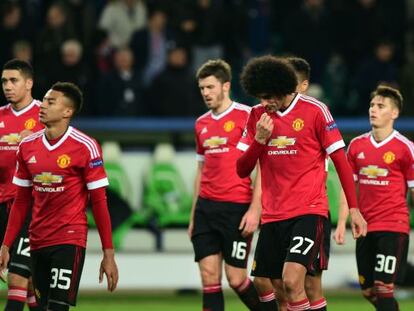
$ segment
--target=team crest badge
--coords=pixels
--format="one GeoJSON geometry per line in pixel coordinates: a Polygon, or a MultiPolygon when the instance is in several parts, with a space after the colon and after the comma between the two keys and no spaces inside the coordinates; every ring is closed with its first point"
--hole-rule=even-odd
{"type": "Polygon", "coordinates": [[[363,275],[359,275],[359,282],[362,286],[365,282],[365,277],[363,275]]]}
{"type": "Polygon", "coordinates": [[[59,156],[57,160],[57,163],[60,168],[64,168],[68,167],[71,162],[71,158],[68,155],[64,154],[60,156],[59,156]]]}
{"type": "Polygon", "coordinates": [[[295,131],[301,131],[303,129],[304,125],[304,121],[302,119],[298,118],[293,121],[292,126],[295,131]]]}
{"type": "Polygon", "coordinates": [[[24,124],[25,129],[30,130],[32,130],[36,125],[36,120],[32,118],[31,118],[27,120],[26,120],[24,124]]]}
{"type": "Polygon", "coordinates": [[[394,162],[395,158],[395,154],[393,152],[389,151],[385,153],[384,152],[383,159],[386,164],[392,164],[390,163],[394,162]]]}
{"type": "Polygon", "coordinates": [[[230,120],[230,121],[225,122],[223,127],[226,132],[231,132],[235,127],[235,122],[230,120]]]}

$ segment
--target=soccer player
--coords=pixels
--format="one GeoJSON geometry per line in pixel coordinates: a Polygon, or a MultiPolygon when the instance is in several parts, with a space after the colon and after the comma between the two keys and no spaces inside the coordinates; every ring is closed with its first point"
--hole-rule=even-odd
{"type": "MultiPolygon", "coordinates": [[[[305,288],[307,297],[309,298],[311,310],[326,310],[326,300],[323,294],[322,287],[322,271],[320,268],[327,269],[327,264],[323,266],[317,265],[316,268],[315,274],[307,274],[305,280],[305,288]]],[[[292,66],[295,72],[297,80],[296,92],[303,94],[306,94],[309,87],[310,75],[311,68],[308,62],[301,57],[286,57],[287,62],[292,66]]],[[[254,277],[254,283],[262,299],[262,304],[268,306],[269,310],[274,310],[274,291],[272,283],[270,279],[261,277],[254,277]]],[[[328,262],[329,256],[331,227],[329,219],[323,217],[324,225],[324,236],[325,240],[323,241],[324,249],[320,250],[324,252],[324,257],[328,262]]],[[[287,307],[287,303],[283,287],[281,280],[274,280],[279,311],[285,311],[287,307]]]]}
{"type": "MultiPolygon", "coordinates": [[[[9,209],[16,194],[16,187],[12,182],[13,176],[16,166],[16,153],[21,139],[43,128],[39,120],[39,110],[40,102],[33,99],[32,95],[33,79],[33,70],[30,64],[20,60],[14,59],[5,63],[2,70],[2,86],[3,92],[8,102],[7,105],[0,107],[0,244],[3,239],[4,233],[6,229],[9,209]]],[[[23,309],[26,301],[32,311],[37,309],[34,295],[30,281],[31,277],[30,264],[30,252],[28,234],[28,224],[30,220],[30,215],[26,221],[14,246],[12,251],[7,278],[8,284],[8,296],[6,306],[6,310],[18,311],[23,309]]]]}
{"type": "Polygon", "coordinates": [[[47,92],[40,107],[39,119],[45,126],[45,130],[34,133],[21,141],[17,155],[17,168],[12,182],[18,186],[17,194],[11,210],[6,233],[0,252],[0,270],[5,268],[9,259],[9,250],[19,231],[31,206],[30,202],[33,196],[32,218],[29,231],[32,265],[32,275],[37,300],[41,308],[49,310],[68,310],[70,305],[75,305],[79,283],[84,261],[87,233],[86,207],[89,196],[92,202],[92,209],[102,243],[103,255],[99,273],[100,283],[105,273],[107,280],[107,287],[109,291],[115,290],[118,280],[118,272],[114,257],[111,232],[111,226],[105,192],[108,181],[104,170],[100,147],[96,141],[69,125],[71,119],[82,107],[82,93],[75,84],[64,82],[58,82],[47,92]]]}
{"type": "Polygon", "coordinates": [[[241,179],[249,175],[259,160],[261,174],[262,196],[261,230],[256,248],[255,259],[251,275],[269,278],[273,281],[281,279],[286,294],[288,310],[310,310],[310,304],[305,291],[305,277],[307,273],[314,274],[326,265],[324,246],[326,220],[328,216],[328,204],[326,192],[326,160],[328,153],[333,160],[350,206],[353,232],[355,238],[366,234],[366,224],[357,207],[355,190],[352,178],[352,174],[343,149],[345,145],[338,129],[326,105],[313,98],[295,92],[297,81],[294,69],[284,60],[269,55],[251,59],[242,71],[241,84],[248,94],[260,99],[260,104],[252,108],[243,136],[238,146],[245,153],[237,160],[237,171],[241,179]]]}
{"type": "MultiPolygon", "coordinates": [[[[403,106],[403,99],[399,91],[391,87],[380,85],[372,92],[369,113],[371,131],[353,139],[349,145],[348,152],[348,159],[353,171],[358,190],[358,201],[361,212],[368,224],[368,233],[366,237],[356,240],[356,258],[360,284],[363,296],[375,306],[377,310],[381,311],[385,310],[390,311],[399,310],[398,304],[394,297],[394,283],[398,274],[403,271],[406,264],[410,229],[409,224],[409,212],[406,200],[408,188],[414,199],[414,144],[404,136],[394,129],[394,121],[398,118],[403,106]]],[[[338,244],[343,244],[347,214],[346,200],[342,200],[340,216],[334,238],[338,244]]]]}
{"type": "Polygon", "coordinates": [[[230,286],[250,310],[259,310],[259,301],[255,287],[247,275],[246,269],[252,235],[257,228],[260,216],[260,194],[255,192],[252,201],[251,177],[239,178],[236,172],[236,160],[242,153],[235,148],[241,136],[250,111],[250,107],[232,101],[229,96],[231,84],[231,68],[224,60],[209,60],[198,69],[196,76],[201,94],[205,103],[210,110],[196,120],[195,129],[197,159],[198,163],[194,187],[194,199],[188,232],[192,242],[195,254],[195,260],[199,265],[203,289],[203,310],[216,311],[224,311],[224,301],[221,285],[223,261],[225,273],[230,286]]]}

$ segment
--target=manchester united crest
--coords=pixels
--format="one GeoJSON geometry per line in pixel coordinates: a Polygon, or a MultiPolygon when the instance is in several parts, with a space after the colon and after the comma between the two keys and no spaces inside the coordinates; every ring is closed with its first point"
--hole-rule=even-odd
{"type": "Polygon", "coordinates": [[[296,131],[301,131],[303,129],[304,125],[304,120],[303,120],[299,118],[298,118],[294,120],[292,124],[292,128],[296,131]]]}
{"type": "Polygon", "coordinates": [[[390,163],[394,162],[395,158],[395,154],[393,152],[389,151],[385,153],[384,152],[383,159],[386,164],[392,164],[390,163]]]}
{"type": "Polygon", "coordinates": [[[231,132],[235,127],[235,122],[230,120],[230,121],[225,122],[223,126],[224,130],[227,132],[231,132]]]}
{"type": "Polygon", "coordinates": [[[69,166],[71,162],[71,158],[68,155],[64,154],[62,155],[60,155],[57,160],[57,163],[60,168],[65,168],[69,166]]]}
{"type": "Polygon", "coordinates": [[[31,118],[27,120],[26,120],[24,124],[25,129],[30,130],[31,130],[35,127],[37,122],[36,121],[35,119],[31,118]]]}

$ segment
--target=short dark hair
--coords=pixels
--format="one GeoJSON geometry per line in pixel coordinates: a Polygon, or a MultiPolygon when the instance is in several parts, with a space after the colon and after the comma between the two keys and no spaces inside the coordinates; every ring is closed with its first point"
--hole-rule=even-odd
{"type": "Polygon", "coordinates": [[[33,79],[34,73],[31,64],[25,61],[17,59],[12,59],[5,63],[2,70],[16,70],[20,71],[21,74],[27,78],[32,79],[33,79]]]}
{"type": "Polygon", "coordinates": [[[210,76],[213,76],[217,78],[221,83],[230,82],[232,78],[231,70],[231,66],[225,61],[221,59],[216,59],[214,60],[210,60],[203,64],[197,71],[196,76],[197,80],[206,78],[210,76]]]}
{"type": "Polygon", "coordinates": [[[299,75],[302,81],[311,79],[310,78],[310,74],[311,70],[310,64],[303,58],[292,56],[286,58],[286,59],[293,67],[297,75],[299,75]]]}
{"type": "Polygon", "coordinates": [[[371,93],[371,97],[369,98],[373,99],[376,96],[380,96],[384,97],[389,98],[393,101],[399,112],[401,112],[403,108],[403,97],[398,89],[385,85],[378,85],[376,89],[371,93]]]}
{"type": "Polygon", "coordinates": [[[79,113],[80,112],[83,105],[83,96],[82,92],[79,88],[78,86],[73,83],[69,82],[56,82],[51,88],[52,90],[62,92],[66,98],[68,98],[71,102],[72,103],[75,110],[75,114],[79,113]]]}
{"type": "Polygon", "coordinates": [[[255,57],[248,62],[243,69],[240,79],[242,87],[248,95],[258,98],[265,96],[274,97],[272,96],[280,97],[285,96],[291,93],[295,92],[297,84],[297,78],[293,68],[285,59],[278,58],[270,55],[255,57]]]}

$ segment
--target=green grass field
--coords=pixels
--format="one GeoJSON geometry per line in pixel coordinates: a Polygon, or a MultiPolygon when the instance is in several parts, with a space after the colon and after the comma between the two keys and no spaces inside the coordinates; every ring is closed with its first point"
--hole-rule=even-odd
{"type": "MultiPolygon", "coordinates": [[[[85,292],[80,295],[77,307],[73,310],[88,311],[107,311],[111,310],[122,311],[132,311],[136,310],[151,311],[162,311],[166,310],[173,311],[188,311],[201,310],[201,294],[183,294],[179,295],[169,292],[150,293],[146,292],[120,291],[116,293],[108,294],[102,291],[98,293],[91,293],[85,292]]],[[[347,290],[343,292],[337,291],[331,291],[327,292],[328,306],[328,311],[373,311],[374,309],[360,296],[358,291],[351,291],[347,290]]],[[[229,291],[230,292],[226,292],[225,303],[225,311],[240,311],[247,310],[233,293],[229,291]]],[[[410,292],[410,298],[403,299],[399,299],[401,311],[409,311],[414,310],[414,289],[410,292]]],[[[0,291],[0,307],[3,307],[5,299],[5,290],[0,291]]]]}

